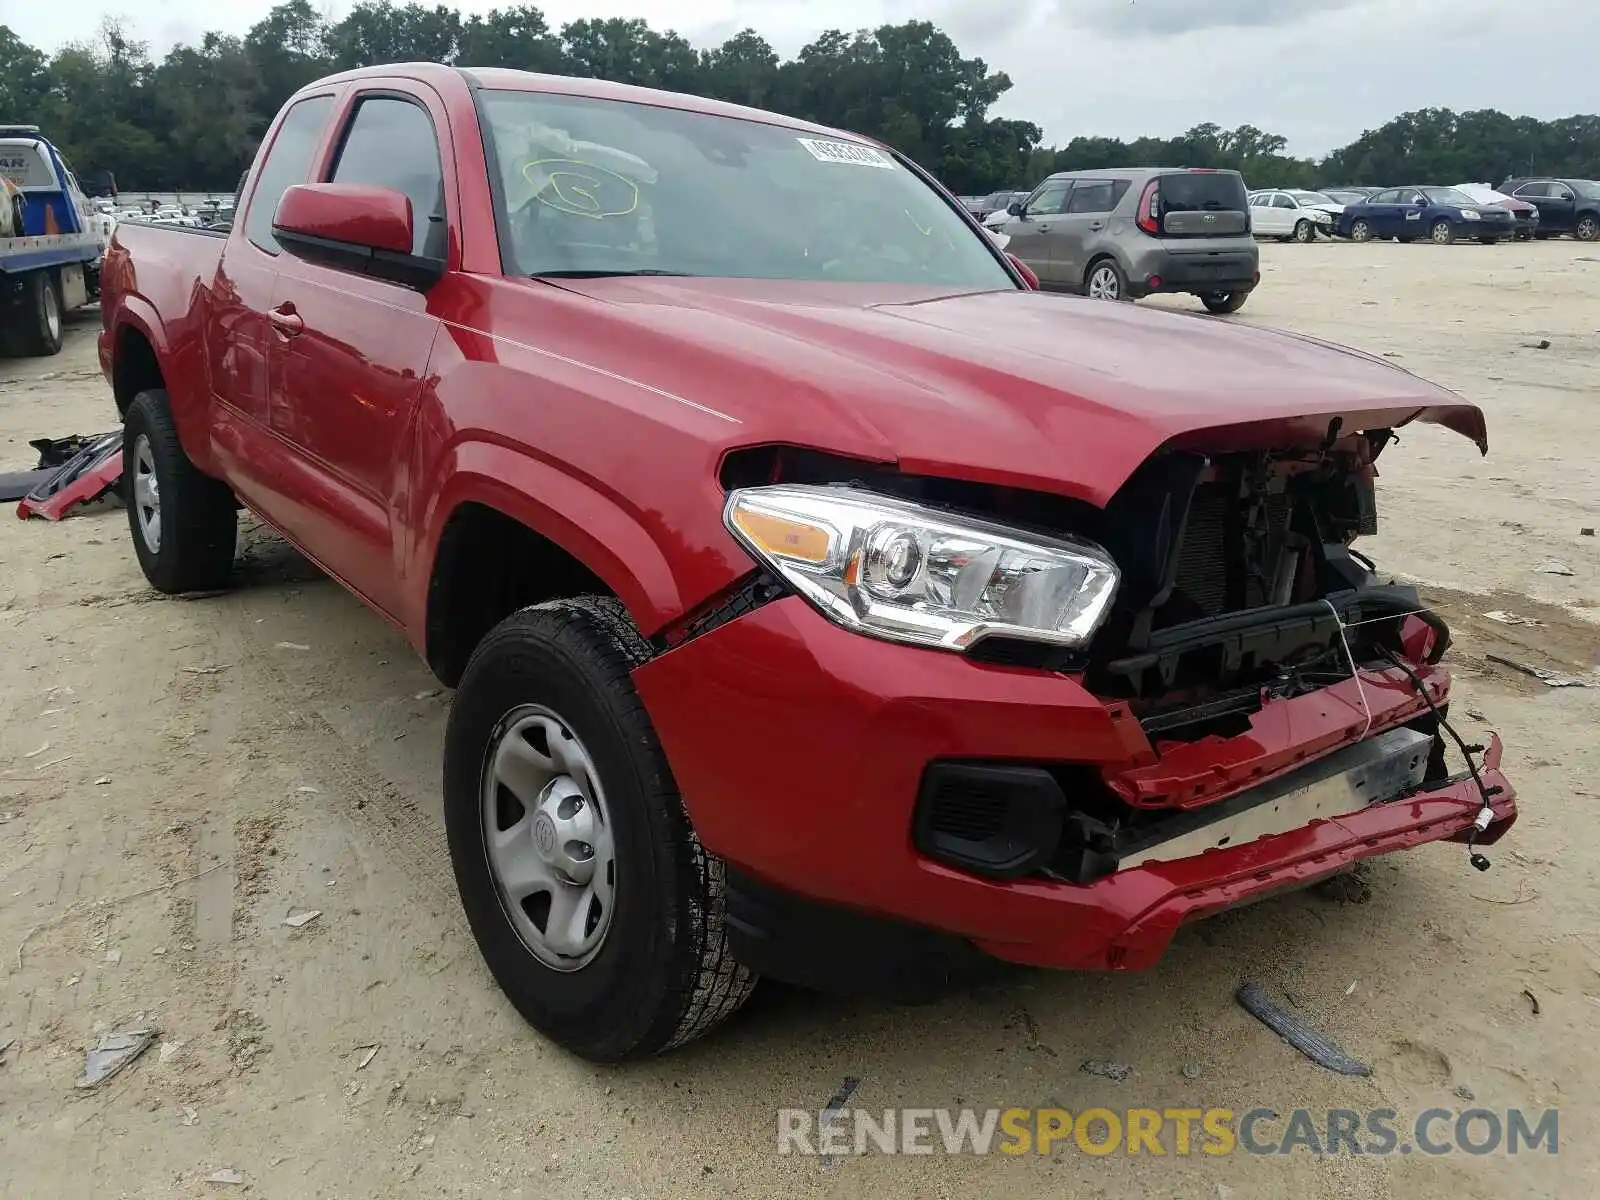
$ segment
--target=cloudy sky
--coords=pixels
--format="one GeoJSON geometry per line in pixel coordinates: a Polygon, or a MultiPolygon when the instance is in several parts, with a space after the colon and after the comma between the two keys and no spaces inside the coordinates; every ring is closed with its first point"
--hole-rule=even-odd
{"type": "MultiPolygon", "coordinates": [[[[1173,134],[1204,120],[1231,127],[1247,122],[1288,137],[1292,153],[1320,155],[1405,110],[1434,106],[1461,109],[1489,107],[1546,118],[1599,109],[1593,49],[1600,44],[1600,4],[1585,0],[548,0],[541,5],[553,26],[581,16],[641,16],[658,28],[675,28],[699,45],[714,43],[746,26],[755,27],[787,57],[826,27],[853,28],[922,17],[942,25],[962,49],[1010,75],[1015,85],[995,113],[1039,122],[1051,143],[1079,134],[1173,134]]],[[[0,0],[0,21],[42,49],[91,34],[105,15],[118,15],[158,52],[211,28],[241,33],[270,9],[273,0],[120,0],[0,0]]],[[[495,0],[462,0],[468,12],[495,7],[495,0]]],[[[350,0],[334,0],[323,7],[335,17],[348,10],[350,0]]]]}

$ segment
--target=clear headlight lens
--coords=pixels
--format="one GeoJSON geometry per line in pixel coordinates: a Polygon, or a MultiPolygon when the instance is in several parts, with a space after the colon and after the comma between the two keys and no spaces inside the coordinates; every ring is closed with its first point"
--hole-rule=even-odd
{"type": "Polygon", "coordinates": [[[755,557],[773,569],[830,619],[857,632],[928,646],[964,651],[988,636],[999,635],[1072,647],[1084,645],[1106,617],[1117,587],[1119,572],[1106,551],[1087,541],[1037,534],[857,489],[830,486],[776,485],[735,490],[728,498],[723,517],[728,528],[755,557]]]}
{"type": "Polygon", "coordinates": [[[1463,219],[1469,221],[1474,221],[1481,220],[1482,216],[1479,212],[1472,210],[1460,210],[1460,214],[1463,219]]]}

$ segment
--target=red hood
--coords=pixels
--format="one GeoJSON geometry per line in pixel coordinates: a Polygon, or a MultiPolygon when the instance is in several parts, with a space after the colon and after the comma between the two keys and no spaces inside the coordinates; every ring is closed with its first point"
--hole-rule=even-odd
{"type": "Polygon", "coordinates": [[[1443,424],[1488,448],[1480,410],[1383,359],[1298,336],[1195,315],[1029,292],[933,294],[926,289],[736,280],[630,279],[563,281],[560,286],[611,306],[590,328],[609,345],[608,367],[734,418],[728,444],[790,443],[898,464],[910,473],[952,476],[1064,493],[1102,506],[1143,460],[1164,444],[1214,450],[1316,444],[1337,415],[1346,433],[1422,420],[1443,424]]]}

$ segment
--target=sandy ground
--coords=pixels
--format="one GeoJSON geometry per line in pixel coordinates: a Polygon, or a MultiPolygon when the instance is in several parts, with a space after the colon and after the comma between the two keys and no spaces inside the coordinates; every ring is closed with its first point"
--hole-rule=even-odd
{"type": "MultiPolygon", "coordinates": [[[[1596,1097],[1600,1095],[1600,843],[1586,817],[1596,805],[1598,690],[1552,689],[1485,660],[1488,652],[1580,672],[1600,664],[1600,555],[1600,482],[1592,469],[1600,346],[1600,251],[1568,242],[1495,247],[1267,246],[1264,284],[1239,319],[1303,331],[1384,354],[1484,405],[1495,444],[1486,461],[1464,440],[1429,428],[1408,432],[1384,457],[1378,561],[1424,581],[1458,628],[1456,710],[1469,734],[1500,731],[1525,815],[1480,876],[1458,846],[1435,846],[1375,864],[1364,904],[1292,894],[1187,929],[1159,968],[1129,977],[1027,974],[979,993],[911,1011],[767,987],[714,1038],[646,1065],[600,1070],[555,1051],[522,1025],[481,968],[449,878],[437,799],[442,722],[449,701],[398,636],[272,537],[252,529],[239,591],[189,602],[157,599],[139,576],[121,509],[87,512],[58,525],[0,518],[0,1037],[0,1195],[20,1197],[354,1196],[880,1196],[1469,1197],[1597,1194],[1596,1097]],[[848,1076],[861,1106],[1259,1107],[1465,1108],[1459,1088],[1489,1108],[1562,1106],[1560,1155],[1410,1157],[1051,1157],[802,1159],[776,1157],[775,1109],[822,1106],[848,1076]],[[1240,979],[1258,979],[1376,1071],[1352,1080],[1316,1069],[1235,1006],[1240,979]],[[161,1031],[148,1054],[97,1091],[72,1086],[98,1032],[134,1026],[161,1031]],[[1133,1066],[1121,1084],[1080,1072],[1089,1057],[1133,1066]],[[1509,628],[1480,617],[1494,608],[1540,617],[1544,626],[1509,628]],[[282,919],[312,908],[322,916],[297,931],[282,919]],[[238,1171],[242,1186],[205,1183],[219,1168],[238,1171]],[[1553,558],[1572,575],[1539,572],[1553,558]]],[[[94,370],[95,314],[87,313],[58,359],[0,363],[0,470],[32,466],[26,439],[113,426],[109,392],[94,370]]]]}

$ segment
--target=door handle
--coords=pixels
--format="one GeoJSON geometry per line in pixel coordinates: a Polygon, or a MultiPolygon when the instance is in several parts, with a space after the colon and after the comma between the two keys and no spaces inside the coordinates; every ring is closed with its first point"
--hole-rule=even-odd
{"type": "Polygon", "coordinates": [[[1051,226],[1047,223],[1037,224],[1036,228],[1037,232],[1044,233],[1050,232],[1051,226]]]}
{"type": "Polygon", "coordinates": [[[286,338],[295,336],[302,332],[304,327],[303,318],[298,315],[291,303],[284,303],[268,311],[269,320],[277,332],[286,338]]]}
{"type": "Polygon", "coordinates": [[[1097,231],[1104,228],[1104,221],[1094,221],[1089,224],[1089,229],[1092,231],[1097,231]]]}

